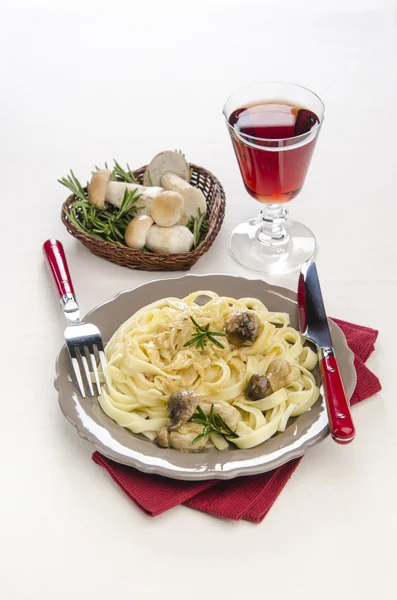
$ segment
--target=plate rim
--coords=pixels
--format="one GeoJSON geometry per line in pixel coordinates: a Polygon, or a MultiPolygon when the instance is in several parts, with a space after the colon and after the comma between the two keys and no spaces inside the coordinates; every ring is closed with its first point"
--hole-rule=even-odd
{"type": "MultiPolygon", "coordinates": [[[[75,428],[80,437],[90,442],[95,450],[107,458],[122,465],[129,466],[147,474],[157,474],[168,478],[188,481],[225,480],[262,473],[275,469],[292,460],[302,457],[308,449],[329,436],[329,429],[328,424],[296,448],[283,453],[279,459],[273,460],[270,464],[263,462],[258,464],[237,466],[228,470],[214,471],[186,471],[172,470],[166,466],[154,465],[143,462],[132,457],[128,457],[111,450],[83,425],[80,419],[73,420],[63,404],[63,392],[61,381],[66,376],[59,370],[59,364],[63,353],[67,351],[66,344],[63,344],[56,358],[54,386],[58,394],[58,403],[63,414],[66,418],[75,428]]],[[[224,277],[254,282],[267,286],[271,291],[279,294],[296,304],[296,292],[288,288],[271,284],[261,278],[252,278],[226,273],[193,274],[187,273],[177,277],[157,278],[139,284],[129,289],[121,291],[109,299],[97,305],[84,315],[82,321],[87,321],[93,313],[121,297],[153,283],[172,281],[190,278],[198,279],[210,277],[224,277]]],[[[331,330],[337,330],[347,350],[345,359],[349,362],[350,375],[352,379],[346,394],[349,402],[356,386],[357,376],[354,364],[354,354],[348,345],[346,338],[342,330],[332,319],[328,318],[331,330]]],[[[73,397],[75,404],[79,401],[75,392],[73,397]]]]}

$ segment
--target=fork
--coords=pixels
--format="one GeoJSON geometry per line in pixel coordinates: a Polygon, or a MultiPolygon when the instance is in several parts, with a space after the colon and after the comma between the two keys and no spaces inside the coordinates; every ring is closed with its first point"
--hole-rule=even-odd
{"type": "Polygon", "coordinates": [[[79,307],[75,295],[72,281],[62,244],[58,240],[50,239],[43,244],[43,252],[59,295],[62,310],[69,324],[64,333],[66,343],[80,392],[84,399],[86,394],[80,363],[82,364],[85,382],[91,396],[95,395],[88,365],[87,357],[89,358],[93,372],[98,395],[101,393],[101,387],[95,354],[95,346],[105,375],[106,361],[102,337],[98,328],[93,324],[81,322],[79,307]]]}

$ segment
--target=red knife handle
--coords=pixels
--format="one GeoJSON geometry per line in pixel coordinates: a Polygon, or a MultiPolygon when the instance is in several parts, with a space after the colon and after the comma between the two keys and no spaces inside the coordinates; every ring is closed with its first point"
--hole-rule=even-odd
{"type": "Polygon", "coordinates": [[[355,430],[352,419],[349,406],[344,389],[337,362],[332,348],[320,348],[320,367],[327,408],[330,429],[332,437],[338,444],[347,444],[354,440],[355,434],[355,430]]]}
{"type": "Polygon", "coordinates": [[[43,252],[60,298],[67,294],[74,294],[74,289],[64,251],[62,244],[58,240],[50,239],[43,244],[43,252]]]}

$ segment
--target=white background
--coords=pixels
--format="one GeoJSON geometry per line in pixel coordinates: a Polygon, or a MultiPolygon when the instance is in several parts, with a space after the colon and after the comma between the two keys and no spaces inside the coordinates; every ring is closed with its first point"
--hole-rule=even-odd
{"type": "MultiPolygon", "coordinates": [[[[397,476],[395,353],[396,319],[396,177],[397,95],[396,10],[391,0],[277,0],[121,1],[3,1],[0,8],[1,204],[1,354],[2,376],[0,507],[1,520],[0,595],[3,600],[52,600],[162,597],[166,599],[217,597],[318,599],[392,598],[395,591],[397,476]],[[225,224],[211,251],[193,268],[192,273],[222,272],[256,276],[234,263],[227,253],[229,233],[238,222],[255,214],[258,206],[245,194],[220,110],[227,95],[241,85],[259,80],[292,80],[316,91],[326,102],[327,115],[304,190],[291,206],[291,213],[313,229],[320,245],[318,264],[329,314],[380,329],[377,351],[367,364],[382,378],[383,392],[353,409],[358,435],[354,445],[340,448],[330,440],[312,448],[262,524],[224,522],[181,506],[153,520],[143,516],[90,458],[91,449],[60,414],[53,385],[54,360],[62,342],[63,320],[41,254],[41,244],[49,237],[58,237],[64,244],[83,313],[118,292],[153,278],[153,274],[123,269],[94,257],[65,232],[59,217],[65,190],[55,181],[71,168],[85,181],[93,164],[114,158],[137,168],[162,149],[182,148],[189,159],[210,169],[222,180],[228,197],[225,224]]],[[[295,288],[295,276],[278,282],[295,288]]]]}

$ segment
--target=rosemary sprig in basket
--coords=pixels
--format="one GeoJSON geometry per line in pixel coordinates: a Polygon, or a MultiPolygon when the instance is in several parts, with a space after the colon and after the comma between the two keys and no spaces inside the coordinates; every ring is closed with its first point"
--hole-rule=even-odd
{"type": "Polygon", "coordinates": [[[200,208],[196,217],[192,216],[187,224],[188,229],[193,233],[194,238],[193,249],[197,248],[201,243],[205,237],[208,232],[209,228],[209,224],[205,213],[202,213],[200,208]]]}
{"type": "Polygon", "coordinates": [[[77,198],[64,212],[69,220],[77,227],[86,233],[103,240],[111,242],[125,247],[124,234],[127,226],[136,211],[137,207],[136,203],[141,195],[135,190],[125,190],[124,196],[120,208],[109,205],[105,210],[99,210],[88,201],[87,193],[87,189],[82,186],[72,171],[68,176],[58,180],[63,185],[69,189],[77,198]]]}
{"type": "Polygon", "coordinates": [[[114,167],[112,173],[112,177],[114,181],[118,181],[139,184],[133,173],[127,162],[127,170],[123,169],[119,163],[114,159],[114,167]]]}
{"type": "Polygon", "coordinates": [[[82,201],[87,200],[87,192],[86,188],[83,188],[78,180],[74,174],[72,170],[70,170],[70,174],[57,181],[66,187],[78,198],[82,201]]]}

